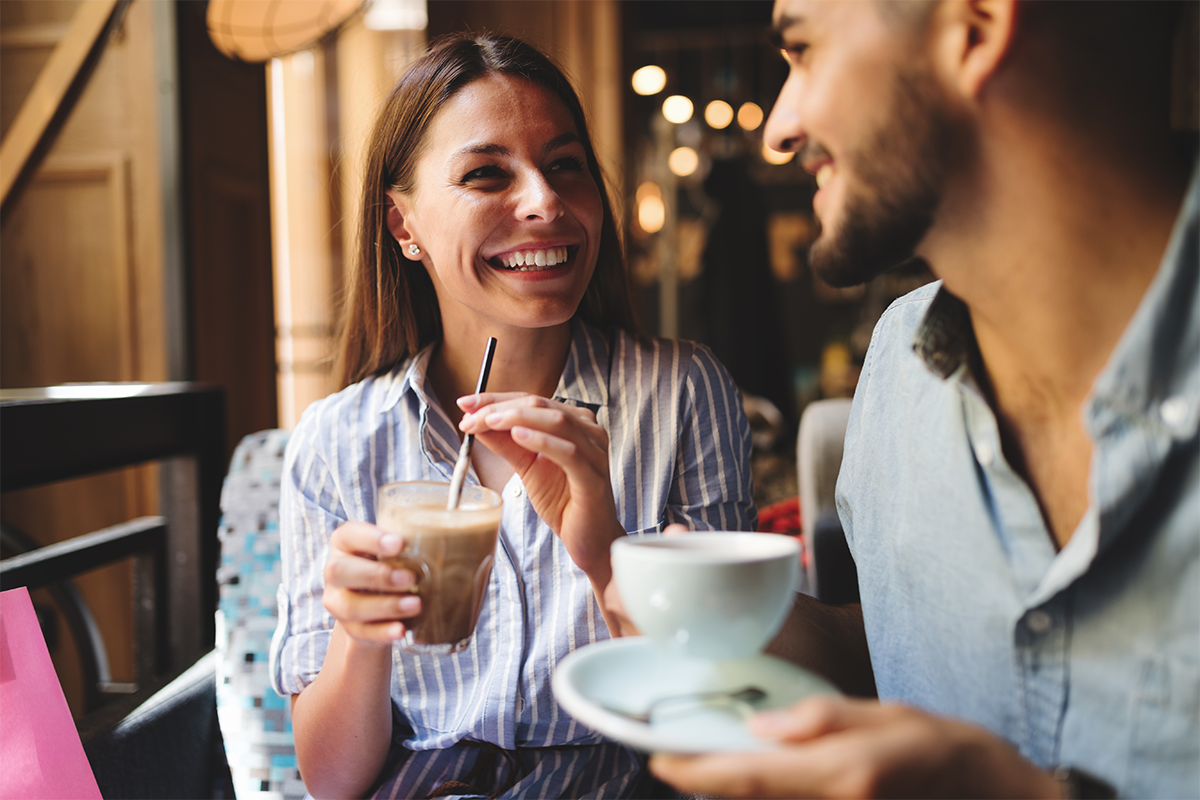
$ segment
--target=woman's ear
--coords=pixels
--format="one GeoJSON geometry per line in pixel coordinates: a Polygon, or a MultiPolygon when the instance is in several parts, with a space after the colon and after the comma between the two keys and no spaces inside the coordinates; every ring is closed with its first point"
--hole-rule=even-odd
{"type": "Polygon", "coordinates": [[[407,208],[406,201],[403,195],[395,190],[388,190],[386,194],[390,201],[386,216],[388,230],[398,243],[404,256],[413,261],[421,261],[419,247],[414,254],[410,245],[415,244],[415,239],[407,223],[407,208]]]}

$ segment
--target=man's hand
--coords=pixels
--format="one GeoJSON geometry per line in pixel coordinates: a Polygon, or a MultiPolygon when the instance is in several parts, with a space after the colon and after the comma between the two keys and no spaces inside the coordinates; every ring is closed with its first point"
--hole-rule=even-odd
{"type": "Polygon", "coordinates": [[[724,753],[694,757],[654,754],[649,765],[656,776],[685,792],[726,797],[765,798],[827,797],[834,798],[897,797],[955,798],[978,797],[1062,797],[1057,781],[1023,758],[1007,743],[977,726],[938,717],[902,705],[882,705],[875,701],[816,696],[785,711],[762,713],[751,720],[751,730],[758,736],[779,740],[781,749],[758,753],[724,753]]]}

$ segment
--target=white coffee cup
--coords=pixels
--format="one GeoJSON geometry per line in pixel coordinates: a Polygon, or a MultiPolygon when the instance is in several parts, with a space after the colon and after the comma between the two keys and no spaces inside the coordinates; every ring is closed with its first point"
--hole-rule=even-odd
{"type": "Polygon", "coordinates": [[[624,537],[613,542],[611,549],[613,571],[621,601],[630,620],[659,646],[699,659],[738,659],[759,654],[782,625],[790,610],[800,580],[799,541],[789,536],[770,533],[721,532],[698,532],[667,536],[659,534],[624,537]]]}

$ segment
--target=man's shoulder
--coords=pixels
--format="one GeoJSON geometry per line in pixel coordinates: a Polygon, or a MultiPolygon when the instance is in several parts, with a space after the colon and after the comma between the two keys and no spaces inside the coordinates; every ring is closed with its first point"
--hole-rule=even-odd
{"type": "Polygon", "coordinates": [[[905,347],[911,346],[912,340],[924,319],[932,303],[942,287],[942,282],[938,280],[923,285],[896,299],[885,310],[876,326],[876,336],[883,330],[895,337],[907,332],[907,337],[902,341],[905,347]]]}

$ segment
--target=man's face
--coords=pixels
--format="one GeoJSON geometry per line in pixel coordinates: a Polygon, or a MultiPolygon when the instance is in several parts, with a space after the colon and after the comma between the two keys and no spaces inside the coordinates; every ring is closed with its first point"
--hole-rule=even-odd
{"type": "Polygon", "coordinates": [[[828,0],[776,0],[774,24],[790,66],[789,75],[768,120],[765,135],[773,149],[797,152],[805,169],[817,176],[818,190],[812,202],[822,232],[810,250],[810,262],[817,274],[832,286],[849,286],[864,282],[911,257],[932,224],[941,199],[955,133],[922,49],[922,22],[884,19],[877,3],[828,0]]]}

